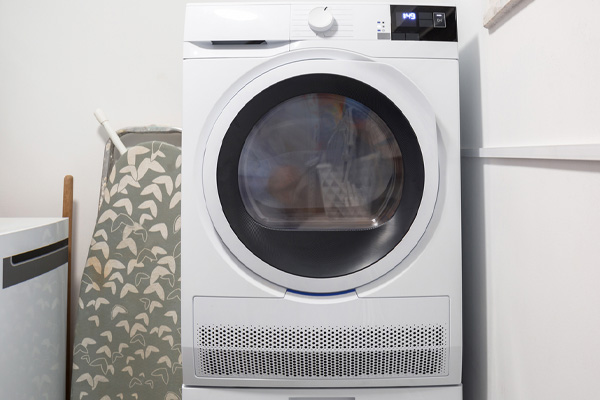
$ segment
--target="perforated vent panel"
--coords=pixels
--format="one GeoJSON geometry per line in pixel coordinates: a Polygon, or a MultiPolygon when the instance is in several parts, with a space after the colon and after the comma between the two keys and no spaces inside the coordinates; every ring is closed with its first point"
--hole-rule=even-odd
{"type": "Polygon", "coordinates": [[[308,379],[388,378],[447,375],[448,353],[448,330],[446,325],[436,324],[421,325],[356,327],[292,327],[196,325],[196,376],[213,377],[308,379]]]}

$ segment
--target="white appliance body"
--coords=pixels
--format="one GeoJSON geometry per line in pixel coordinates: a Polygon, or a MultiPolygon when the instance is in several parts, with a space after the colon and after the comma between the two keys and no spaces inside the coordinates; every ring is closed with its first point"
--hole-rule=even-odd
{"type": "Polygon", "coordinates": [[[67,306],[67,282],[68,220],[63,218],[0,218],[0,259],[2,263],[2,273],[0,277],[0,340],[3,345],[0,351],[0,391],[4,397],[18,399],[65,399],[65,393],[67,306]]]}
{"type": "MultiPolygon", "coordinates": [[[[458,69],[456,40],[406,40],[400,30],[415,31],[414,24],[399,29],[401,16],[420,18],[444,10],[449,26],[452,19],[447,5],[423,0],[417,8],[391,4],[237,3],[192,4],[187,6],[184,45],[184,104],[182,229],[182,345],[185,399],[385,399],[389,398],[460,399],[462,361],[460,187],[458,69]],[[351,225],[361,218],[329,215],[327,205],[320,206],[329,217],[308,218],[285,225],[276,214],[247,211],[260,202],[244,191],[242,172],[246,166],[254,180],[261,162],[244,164],[248,147],[260,141],[260,128],[287,111],[277,107],[289,100],[316,103],[343,99],[346,110],[357,102],[380,116],[398,143],[402,156],[396,174],[403,176],[400,202],[394,216],[365,228],[351,225]],[[310,13],[321,6],[333,15],[334,23],[325,33],[312,28],[323,21],[308,23],[310,13]]],[[[273,129],[266,143],[279,143],[288,133],[273,129]]],[[[322,191],[324,181],[322,156],[317,166],[322,191]]],[[[277,160],[294,157],[284,152],[277,160]]]]}

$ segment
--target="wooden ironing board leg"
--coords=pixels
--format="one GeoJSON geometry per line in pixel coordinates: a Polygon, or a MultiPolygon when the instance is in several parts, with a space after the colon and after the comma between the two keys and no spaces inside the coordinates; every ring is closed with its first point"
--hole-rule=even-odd
{"type": "Polygon", "coordinates": [[[72,361],[71,348],[72,350],[71,341],[71,285],[72,265],[71,261],[72,241],[73,202],[73,176],[67,174],[64,179],[63,194],[63,217],[69,218],[68,239],[68,266],[67,295],[66,350],[66,369],[65,396],[66,400],[69,400],[71,389],[71,371],[72,361]]]}

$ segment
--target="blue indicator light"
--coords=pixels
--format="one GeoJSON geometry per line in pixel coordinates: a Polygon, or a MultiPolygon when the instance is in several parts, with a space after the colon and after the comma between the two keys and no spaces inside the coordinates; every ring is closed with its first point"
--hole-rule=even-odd
{"type": "Polygon", "coordinates": [[[354,292],[354,289],[339,292],[329,293],[311,293],[288,289],[287,291],[291,293],[307,296],[323,297],[330,296],[334,296],[351,293],[354,292]]]}

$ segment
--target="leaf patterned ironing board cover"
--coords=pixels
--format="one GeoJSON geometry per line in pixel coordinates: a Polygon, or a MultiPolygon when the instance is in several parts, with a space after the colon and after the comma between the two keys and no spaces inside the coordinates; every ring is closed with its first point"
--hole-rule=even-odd
{"type": "Polygon", "coordinates": [[[182,373],[181,369],[180,324],[180,249],[181,151],[177,147],[156,141],[132,147],[116,162],[103,191],[98,217],[81,283],[75,329],[71,395],[72,400],[114,400],[118,399],[159,400],[181,400],[182,373]]]}

